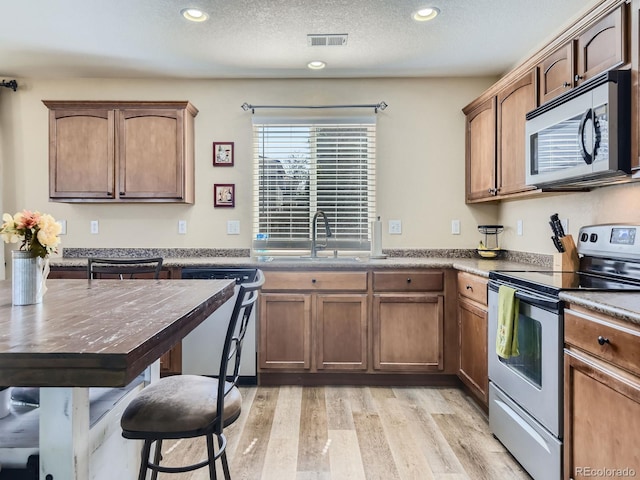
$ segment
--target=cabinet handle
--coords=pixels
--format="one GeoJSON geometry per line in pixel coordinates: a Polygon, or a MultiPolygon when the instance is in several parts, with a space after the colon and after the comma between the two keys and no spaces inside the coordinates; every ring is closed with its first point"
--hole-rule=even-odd
{"type": "Polygon", "coordinates": [[[316,279],[314,278],[310,281],[314,284],[316,283],[316,279]]]}
{"type": "Polygon", "coordinates": [[[563,85],[563,87],[567,88],[571,86],[570,82],[564,82],[563,85]]]}
{"type": "Polygon", "coordinates": [[[112,192],[106,192],[106,195],[110,197],[113,195],[112,192]]]}
{"type": "Polygon", "coordinates": [[[412,279],[411,278],[407,278],[407,283],[411,283],[412,279]]]}
{"type": "Polygon", "coordinates": [[[471,285],[466,285],[466,289],[469,290],[473,291],[473,289],[471,285]]]}
{"type": "Polygon", "coordinates": [[[602,345],[606,344],[604,343],[610,344],[610,343],[609,339],[602,336],[599,336],[597,340],[599,344],[599,345],[603,346],[602,345]]]}
{"type": "Polygon", "coordinates": [[[124,196],[127,194],[124,192],[120,192],[119,194],[120,196],[124,196]]]}
{"type": "Polygon", "coordinates": [[[584,77],[584,76],[577,74],[576,74],[574,78],[575,81],[577,82],[585,78],[584,77]]]}

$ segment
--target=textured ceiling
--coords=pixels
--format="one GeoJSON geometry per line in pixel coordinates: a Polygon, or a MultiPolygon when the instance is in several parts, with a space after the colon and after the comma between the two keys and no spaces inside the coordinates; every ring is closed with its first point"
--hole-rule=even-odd
{"type": "Polygon", "coordinates": [[[499,75],[553,37],[571,20],[601,1],[594,0],[393,0],[194,0],[0,0],[0,77],[112,77],[243,78],[443,76],[499,75]],[[344,34],[348,34],[347,45],[339,47],[307,47],[307,34],[344,34]],[[424,5],[438,6],[442,14],[431,22],[418,23],[411,19],[411,12],[424,5]],[[189,23],[178,13],[185,7],[199,7],[211,15],[207,22],[189,23]],[[312,60],[324,60],[328,67],[321,71],[309,71],[305,65],[312,60]]]}

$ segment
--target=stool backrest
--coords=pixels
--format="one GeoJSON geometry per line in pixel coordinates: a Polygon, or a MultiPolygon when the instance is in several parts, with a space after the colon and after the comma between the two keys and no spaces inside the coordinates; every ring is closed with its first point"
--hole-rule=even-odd
{"type": "MultiPolygon", "coordinates": [[[[218,412],[223,412],[225,395],[234,387],[238,386],[240,363],[243,343],[251,315],[257,301],[259,292],[265,280],[264,274],[260,269],[256,269],[252,282],[240,284],[234,306],[227,329],[223,349],[218,379],[218,412]],[[233,367],[229,373],[228,367],[230,364],[233,367]]],[[[224,415],[218,415],[219,423],[216,428],[221,434],[223,426],[222,421],[224,415]]]]}
{"type": "Polygon", "coordinates": [[[163,260],[161,257],[146,258],[95,258],[89,257],[87,265],[87,276],[89,279],[110,278],[129,279],[140,278],[149,278],[158,279],[162,268],[163,260]]]}

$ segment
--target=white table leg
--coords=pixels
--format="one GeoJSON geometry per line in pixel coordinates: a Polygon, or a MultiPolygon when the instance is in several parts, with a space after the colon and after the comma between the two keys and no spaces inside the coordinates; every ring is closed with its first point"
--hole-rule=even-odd
{"type": "Polygon", "coordinates": [[[40,466],[39,480],[85,480],[89,478],[89,388],[46,387],[40,389],[39,426],[40,466]]]}

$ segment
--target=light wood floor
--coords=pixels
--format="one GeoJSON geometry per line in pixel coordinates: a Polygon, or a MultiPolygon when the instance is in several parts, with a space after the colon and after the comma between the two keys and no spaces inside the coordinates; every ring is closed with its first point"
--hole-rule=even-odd
{"type": "MultiPolygon", "coordinates": [[[[233,480],[361,480],[425,480],[432,479],[455,480],[510,480],[530,478],[489,431],[487,418],[461,390],[451,388],[321,387],[288,387],[243,387],[243,413],[236,423],[225,430],[228,440],[228,452],[233,480]]],[[[205,458],[204,439],[167,442],[163,447],[163,465],[174,465],[181,461],[192,462],[205,458]]],[[[204,480],[209,478],[206,468],[183,474],[159,474],[160,480],[204,480]]]]}

